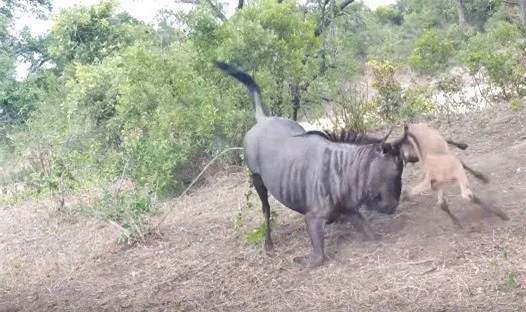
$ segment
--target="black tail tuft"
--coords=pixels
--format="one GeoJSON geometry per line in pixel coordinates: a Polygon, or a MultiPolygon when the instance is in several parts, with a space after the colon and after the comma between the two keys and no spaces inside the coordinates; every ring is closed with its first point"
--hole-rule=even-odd
{"type": "Polygon", "coordinates": [[[486,175],[473,169],[468,166],[462,161],[461,162],[461,163],[464,168],[465,169],[478,179],[482,181],[483,183],[488,184],[489,182],[489,180],[486,175]]]}
{"type": "Polygon", "coordinates": [[[215,66],[219,68],[222,71],[226,73],[235,78],[242,83],[251,91],[258,91],[259,93],[259,87],[255,81],[251,76],[244,72],[230,65],[223,62],[218,61],[214,61],[215,66]]]}
{"type": "Polygon", "coordinates": [[[243,84],[248,90],[250,94],[252,104],[255,109],[255,116],[257,121],[260,121],[267,116],[269,116],[269,110],[267,105],[263,102],[260,89],[254,79],[248,74],[225,63],[224,62],[214,61],[215,66],[219,68],[220,70],[233,77],[243,84]]]}

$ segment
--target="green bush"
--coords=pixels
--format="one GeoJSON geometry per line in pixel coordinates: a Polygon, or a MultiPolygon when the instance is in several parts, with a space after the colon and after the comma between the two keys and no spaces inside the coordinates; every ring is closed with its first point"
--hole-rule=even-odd
{"type": "Polygon", "coordinates": [[[379,115],[385,120],[392,121],[396,118],[399,110],[403,104],[403,91],[399,82],[394,78],[397,68],[392,62],[388,61],[381,63],[374,61],[367,62],[371,69],[373,81],[372,85],[377,91],[373,99],[374,104],[378,110],[379,115]]]}
{"type": "Polygon", "coordinates": [[[490,39],[501,47],[509,47],[513,45],[521,35],[521,31],[518,25],[502,21],[500,21],[491,25],[488,29],[488,35],[490,39]]]}
{"type": "Polygon", "coordinates": [[[446,38],[442,38],[441,34],[437,30],[433,29],[424,32],[421,37],[417,40],[415,48],[409,59],[411,67],[420,73],[429,75],[445,70],[451,57],[454,55],[454,47],[452,42],[446,38]]]}
{"type": "Polygon", "coordinates": [[[508,100],[514,96],[518,96],[520,97],[524,95],[526,83],[525,70],[524,65],[520,64],[518,59],[508,53],[488,53],[482,59],[482,65],[486,71],[490,79],[490,81],[500,88],[501,94],[503,98],[508,100]]]}
{"type": "Polygon", "coordinates": [[[466,46],[470,38],[476,35],[476,30],[468,25],[453,24],[448,27],[446,35],[447,40],[448,40],[453,44],[454,50],[458,51],[466,46]]]}
{"type": "Polygon", "coordinates": [[[457,55],[457,59],[464,65],[468,68],[471,74],[479,72],[482,67],[482,61],[485,55],[489,53],[493,50],[493,45],[486,34],[479,33],[474,36],[470,38],[467,44],[457,55]]]}
{"type": "Polygon", "coordinates": [[[404,18],[402,12],[401,12],[394,7],[392,6],[381,6],[376,9],[373,13],[374,17],[375,16],[379,23],[384,24],[389,24],[398,25],[398,26],[402,24],[404,18]]]}
{"type": "Polygon", "coordinates": [[[362,85],[355,85],[348,89],[340,90],[333,106],[332,118],[331,122],[335,127],[335,129],[328,129],[334,131],[338,131],[340,127],[350,130],[361,132],[365,132],[366,131],[379,121],[376,115],[374,103],[368,99],[368,95],[367,88],[362,85]]]}
{"type": "Polygon", "coordinates": [[[434,110],[434,105],[429,102],[426,98],[424,90],[417,88],[412,88],[414,89],[405,90],[403,97],[403,104],[399,109],[397,113],[398,118],[405,120],[413,120],[420,116],[428,113],[434,110]]]}

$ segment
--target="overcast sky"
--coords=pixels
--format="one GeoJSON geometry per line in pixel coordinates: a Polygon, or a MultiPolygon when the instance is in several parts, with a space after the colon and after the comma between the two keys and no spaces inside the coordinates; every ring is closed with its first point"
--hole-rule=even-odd
{"type": "MultiPolygon", "coordinates": [[[[173,0],[120,0],[120,11],[126,11],[131,15],[138,19],[148,23],[152,22],[157,12],[161,9],[169,7],[174,10],[188,10],[191,6],[187,4],[178,4],[173,0]]],[[[22,17],[17,22],[15,26],[15,30],[21,30],[26,24],[30,29],[32,35],[39,35],[47,32],[51,29],[53,22],[49,20],[44,21],[35,19],[34,17],[22,17]]],[[[52,0],[53,14],[57,13],[62,9],[70,7],[76,4],[90,5],[98,3],[100,0],[52,0]]],[[[361,1],[372,9],[374,9],[381,5],[388,5],[396,2],[396,0],[356,0],[361,1]]],[[[226,9],[228,13],[233,12],[239,0],[223,0],[222,2],[226,4],[226,9]]],[[[19,78],[25,77],[29,64],[20,64],[17,69],[19,78]]]]}
{"type": "MultiPolygon", "coordinates": [[[[176,10],[179,9],[187,9],[191,6],[187,4],[178,4],[171,0],[120,0],[120,10],[129,12],[134,17],[148,23],[152,21],[155,15],[160,9],[168,7],[176,10]]],[[[40,34],[48,31],[52,25],[52,21],[42,21],[29,17],[25,18],[21,18],[17,24],[16,28],[20,29],[25,25],[29,26],[33,34],[40,34]]],[[[76,4],[90,5],[98,3],[100,0],[53,0],[53,13],[57,13],[62,9],[70,7],[76,4]]],[[[372,9],[374,9],[381,5],[388,5],[397,1],[395,0],[356,0],[358,1],[362,1],[372,9]]],[[[227,11],[232,12],[239,0],[224,0],[223,3],[226,3],[227,11]]]]}

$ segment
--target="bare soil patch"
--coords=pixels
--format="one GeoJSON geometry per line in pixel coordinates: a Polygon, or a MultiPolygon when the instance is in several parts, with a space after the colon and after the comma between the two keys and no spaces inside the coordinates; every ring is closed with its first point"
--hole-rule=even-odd
{"type": "MultiPolygon", "coordinates": [[[[451,118],[451,126],[442,118],[430,122],[452,138],[469,144],[468,150],[456,152],[466,163],[490,176],[490,185],[482,185],[470,176],[474,192],[495,201],[512,219],[507,222],[481,216],[477,208],[462,201],[456,188],[452,187],[447,193],[451,211],[465,224],[463,229],[456,228],[448,217],[435,206],[436,195],[422,196],[411,202],[403,202],[394,216],[367,214],[373,229],[383,235],[379,241],[368,242],[347,223],[337,223],[326,227],[327,263],[320,268],[308,269],[295,264],[291,259],[311,251],[302,216],[272,201],[272,209],[278,212],[278,225],[273,234],[276,251],[267,256],[261,247],[244,243],[243,236],[264,221],[257,197],[253,209],[247,209],[244,194],[247,187],[246,174],[240,173],[221,177],[183,198],[162,203],[163,211],[174,208],[157,234],[150,236],[146,243],[124,248],[116,243],[118,231],[104,222],[78,213],[60,214],[55,212],[55,205],[48,202],[34,202],[0,207],[0,311],[372,311],[525,311],[526,304],[526,111],[514,112],[501,107],[451,118]],[[233,220],[241,210],[244,218],[236,229],[233,220]]],[[[417,167],[408,166],[404,173],[404,187],[415,185],[419,176],[417,167]]]]}

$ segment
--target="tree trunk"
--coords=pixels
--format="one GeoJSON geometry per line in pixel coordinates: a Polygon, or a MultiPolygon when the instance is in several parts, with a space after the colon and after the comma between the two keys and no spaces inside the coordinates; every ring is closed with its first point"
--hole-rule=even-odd
{"type": "Polygon", "coordinates": [[[457,5],[457,9],[459,21],[460,26],[461,25],[465,25],[467,24],[465,12],[462,0],[456,0],[457,5]]]}
{"type": "Polygon", "coordinates": [[[291,116],[290,117],[295,121],[297,121],[298,115],[298,111],[300,107],[300,95],[299,93],[300,89],[298,85],[294,83],[290,85],[290,90],[292,98],[291,116]]]}
{"type": "Polygon", "coordinates": [[[526,0],[519,0],[520,10],[520,14],[522,23],[525,28],[526,28],[526,0]]]}

